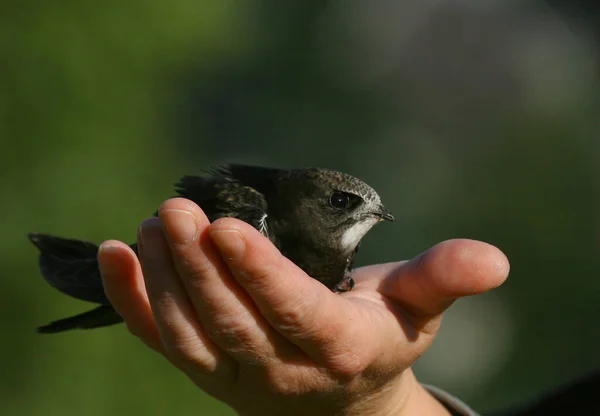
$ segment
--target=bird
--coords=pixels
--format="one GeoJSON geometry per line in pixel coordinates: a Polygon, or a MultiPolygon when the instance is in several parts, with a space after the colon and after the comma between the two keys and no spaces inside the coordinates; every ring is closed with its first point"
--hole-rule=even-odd
{"type": "MultiPolygon", "coordinates": [[[[225,217],[237,218],[251,225],[272,242],[281,253],[309,275],[335,292],[351,291],[355,285],[350,274],[362,238],[374,225],[382,221],[393,221],[394,217],[385,207],[376,191],[358,178],[338,171],[322,168],[298,168],[289,170],[238,164],[228,164],[211,168],[196,176],[183,176],[175,185],[176,195],[195,202],[205,213],[210,222],[225,217]]],[[[94,309],[38,327],[37,333],[57,333],[75,329],[90,329],[103,327],[123,322],[122,318],[112,306],[104,291],[97,259],[98,246],[90,242],[39,233],[28,233],[29,240],[39,249],[39,266],[42,276],[52,287],[69,296],[99,305],[94,309]]],[[[131,248],[137,253],[137,244],[131,244],[131,248]]]]}

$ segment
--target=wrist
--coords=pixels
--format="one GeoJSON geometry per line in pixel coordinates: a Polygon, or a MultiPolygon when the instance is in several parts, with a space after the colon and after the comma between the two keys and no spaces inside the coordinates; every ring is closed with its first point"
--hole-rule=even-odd
{"type": "Polygon", "coordinates": [[[413,372],[409,369],[410,374],[412,382],[411,390],[406,400],[406,402],[399,415],[404,416],[417,416],[421,415],[442,416],[451,416],[450,411],[416,379],[413,372]]]}
{"type": "Polygon", "coordinates": [[[422,415],[439,416],[451,416],[450,412],[417,380],[411,368],[410,368],[405,371],[403,376],[407,379],[403,381],[406,383],[405,389],[407,389],[406,397],[403,404],[394,415],[407,416],[418,416],[422,415]]]}
{"type": "Polygon", "coordinates": [[[435,416],[451,416],[450,412],[431,394],[427,390],[423,385],[419,383],[411,369],[409,368],[398,378],[385,386],[378,392],[370,395],[363,400],[351,407],[346,414],[348,416],[360,415],[365,416],[369,415],[410,416],[420,416],[424,415],[435,416]]]}

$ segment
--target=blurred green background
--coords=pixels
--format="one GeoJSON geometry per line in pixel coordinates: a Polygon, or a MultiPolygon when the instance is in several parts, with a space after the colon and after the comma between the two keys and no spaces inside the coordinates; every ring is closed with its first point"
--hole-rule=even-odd
{"type": "Polygon", "coordinates": [[[599,13],[595,2],[428,1],[358,0],[283,2],[274,0],[220,1],[41,2],[36,0],[0,6],[0,213],[5,223],[0,239],[1,354],[0,413],[10,415],[232,414],[228,408],[199,393],[187,379],[129,335],[123,326],[44,337],[34,334],[36,325],[87,309],[87,305],[59,294],[44,282],[37,271],[36,252],[24,235],[31,230],[96,241],[112,238],[132,241],[138,224],[171,194],[177,177],[223,162],[243,162],[285,167],[318,166],[339,169],[358,176],[376,188],[398,221],[370,232],[362,247],[358,265],[409,258],[441,240],[457,237],[481,239],[501,247],[511,261],[511,276],[505,285],[491,294],[459,301],[447,315],[440,337],[415,367],[420,379],[447,389],[483,411],[520,403],[551,387],[600,366],[600,275],[598,188],[600,145],[599,13]]]}

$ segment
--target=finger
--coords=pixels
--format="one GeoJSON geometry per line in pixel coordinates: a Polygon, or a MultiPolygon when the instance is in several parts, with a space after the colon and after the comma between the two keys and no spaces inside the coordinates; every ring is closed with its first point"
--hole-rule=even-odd
{"type": "MultiPolygon", "coordinates": [[[[180,198],[175,198],[165,202],[159,209],[159,216],[164,226],[165,233],[173,254],[174,265],[187,291],[189,297],[204,329],[211,339],[237,361],[243,364],[264,364],[277,359],[283,351],[293,346],[275,332],[264,319],[248,295],[235,280],[221,258],[208,234],[210,223],[203,211],[194,202],[180,198]],[[275,351],[276,345],[280,351],[275,351]]],[[[298,351],[294,346],[290,353],[298,351]]]]}
{"type": "Polygon", "coordinates": [[[477,241],[464,239],[457,239],[443,242],[426,251],[409,262],[388,264],[368,267],[356,271],[357,280],[361,280],[368,275],[372,284],[377,284],[381,293],[387,297],[396,301],[415,317],[422,318],[430,318],[438,316],[458,298],[482,293],[497,287],[505,281],[509,272],[509,264],[505,255],[497,248],[489,244],[477,241]]]}
{"type": "Polygon", "coordinates": [[[138,235],[138,245],[146,288],[153,313],[166,355],[172,362],[189,375],[196,380],[207,374],[215,374],[228,379],[235,377],[237,367],[234,362],[215,346],[202,329],[195,316],[194,311],[183,286],[172,263],[171,253],[164,235],[161,223],[159,218],[152,218],[143,222],[138,235]]]}
{"type": "Polygon", "coordinates": [[[162,352],[162,346],[152,313],[144,284],[141,268],[137,256],[129,246],[119,241],[109,240],[101,244],[98,251],[98,261],[103,282],[104,290],[112,305],[124,320],[130,332],[141,339],[145,344],[157,351],[162,352]]]}
{"type": "Polygon", "coordinates": [[[234,219],[220,219],[211,225],[210,230],[211,237],[236,279],[252,298],[265,318],[279,333],[302,349],[310,358],[334,371],[347,372],[352,374],[369,360],[363,358],[375,352],[370,345],[373,339],[397,343],[399,331],[384,331],[380,334],[380,322],[374,322],[361,315],[362,309],[357,308],[342,296],[334,294],[322,284],[311,278],[278,251],[272,243],[250,225],[234,219]]]}

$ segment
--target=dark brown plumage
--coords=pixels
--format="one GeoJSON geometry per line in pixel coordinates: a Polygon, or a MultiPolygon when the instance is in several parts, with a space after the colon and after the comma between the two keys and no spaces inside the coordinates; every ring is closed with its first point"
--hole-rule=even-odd
{"type": "MultiPolygon", "coordinates": [[[[282,253],[311,276],[336,291],[350,290],[353,284],[349,276],[359,241],[373,225],[382,220],[393,220],[392,216],[383,206],[377,193],[370,187],[355,177],[336,171],[315,168],[284,170],[244,165],[228,165],[210,171],[204,176],[185,176],[175,185],[178,194],[195,202],[202,208],[211,222],[223,217],[234,217],[249,223],[274,243],[282,253]]],[[[72,297],[99,304],[98,308],[83,314],[57,321],[39,328],[39,332],[60,332],[75,328],[91,328],[113,324],[122,321],[105,296],[96,259],[97,246],[92,243],[40,234],[29,234],[29,239],[40,249],[40,268],[43,276],[53,287],[72,297]]]]}

